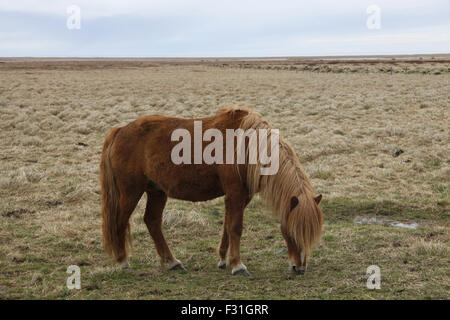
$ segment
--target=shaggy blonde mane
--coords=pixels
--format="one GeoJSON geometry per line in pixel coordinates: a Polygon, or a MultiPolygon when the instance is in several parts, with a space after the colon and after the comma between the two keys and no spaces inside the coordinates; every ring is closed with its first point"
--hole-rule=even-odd
{"type": "MultiPolygon", "coordinates": [[[[288,143],[279,136],[279,169],[277,173],[273,175],[260,175],[262,166],[259,162],[256,164],[249,164],[246,160],[247,186],[251,196],[258,192],[264,202],[280,220],[282,224],[286,226],[288,231],[295,240],[297,246],[309,253],[314,242],[318,240],[321,234],[322,224],[322,213],[315,201],[314,196],[314,191],[311,182],[303,170],[295,153],[288,143]],[[295,208],[291,212],[291,201],[292,197],[297,197],[298,203],[295,208]]],[[[252,129],[268,129],[268,149],[272,151],[274,146],[270,145],[270,138],[273,129],[268,122],[263,119],[259,114],[253,111],[248,111],[248,114],[242,120],[240,126],[243,130],[252,129]]],[[[248,147],[246,150],[248,159],[248,147]]]]}

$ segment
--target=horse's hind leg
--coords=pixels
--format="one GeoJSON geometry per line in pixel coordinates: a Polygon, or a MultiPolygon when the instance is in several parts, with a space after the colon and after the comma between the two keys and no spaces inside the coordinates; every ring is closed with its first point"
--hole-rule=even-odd
{"type": "Polygon", "coordinates": [[[144,219],[151,236],[154,241],[157,252],[161,259],[161,264],[171,270],[180,269],[185,270],[184,266],[182,265],[180,261],[174,258],[167,244],[162,232],[162,215],[167,199],[167,195],[163,191],[157,190],[147,191],[147,201],[144,219]]]}
{"type": "Polygon", "coordinates": [[[117,261],[121,267],[125,268],[129,267],[128,258],[128,248],[131,247],[131,240],[129,220],[142,194],[126,193],[122,190],[119,202],[119,218],[117,222],[118,248],[117,261]]]}

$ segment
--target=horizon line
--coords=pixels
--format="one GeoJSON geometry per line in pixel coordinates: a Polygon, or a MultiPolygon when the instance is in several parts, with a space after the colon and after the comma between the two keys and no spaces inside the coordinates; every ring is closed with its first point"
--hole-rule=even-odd
{"type": "Polygon", "coordinates": [[[276,59],[303,58],[330,58],[337,57],[335,58],[352,57],[391,57],[414,56],[427,56],[450,55],[450,52],[437,52],[435,53],[415,53],[393,54],[353,54],[331,55],[284,55],[264,56],[266,55],[258,56],[0,56],[0,59],[239,59],[243,58],[248,59],[259,59],[263,58],[276,59]]]}

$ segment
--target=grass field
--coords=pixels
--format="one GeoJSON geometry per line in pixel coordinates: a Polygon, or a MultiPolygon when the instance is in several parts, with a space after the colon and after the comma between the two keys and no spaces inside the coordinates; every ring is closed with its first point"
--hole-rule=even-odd
{"type": "Polygon", "coordinates": [[[206,61],[189,62],[83,62],[1,61],[0,73],[0,299],[352,299],[449,299],[450,279],[449,257],[450,149],[450,60],[431,61],[383,63],[365,65],[358,63],[328,64],[322,61],[316,67],[300,68],[299,63],[206,61]],[[246,211],[241,249],[243,261],[251,273],[250,277],[236,276],[217,268],[217,251],[223,220],[223,197],[203,204],[168,200],[163,231],[174,254],[188,268],[188,273],[163,270],[143,220],[145,195],[132,217],[133,250],[130,270],[116,269],[103,251],[101,241],[99,162],[102,145],[109,128],[122,125],[141,116],[155,113],[188,117],[209,116],[224,106],[249,106],[263,115],[294,148],[317,193],[323,193],[324,226],[322,239],[313,252],[305,276],[294,276],[289,273],[284,243],[278,224],[255,197],[246,211]],[[381,290],[366,289],[366,267],[377,264],[381,270],[381,290]],[[81,290],[69,290],[66,286],[68,265],[78,265],[81,269],[81,290]],[[355,224],[355,218],[376,218],[380,223],[355,224]],[[420,225],[415,229],[392,226],[391,221],[420,225]]]}

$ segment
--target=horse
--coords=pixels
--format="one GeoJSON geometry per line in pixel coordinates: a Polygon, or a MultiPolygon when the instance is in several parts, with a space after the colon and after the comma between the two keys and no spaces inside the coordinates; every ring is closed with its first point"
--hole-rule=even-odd
{"type": "MultiPolygon", "coordinates": [[[[203,134],[210,128],[225,135],[228,129],[247,131],[253,129],[267,129],[270,137],[274,130],[257,112],[241,108],[222,108],[214,116],[192,119],[154,115],[141,117],[122,127],[112,128],[104,141],[100,164],[101,199],[103,246],[106,253],[121,267],[129,267],[128,254],[131,244],[131,237],[129,219],[136,206],[143,194],[147,193],[147,199],[144,220],[161,261],[162,266],[170,270],[180,269],[186,271],[181,261],[175,258],[167,244],[162,232],[162,214],[168,198],[190,201],[205,201],[224,196],[225,212],[221,241],[218,250],[219,259],[218,267],[222,269],[230,268],[233,275],[239,274],[250,275],[247,269],[240,259],[240,239],[242,234],[244,210],[255,194],[259,194],[264,203],[269,207],[280,222],[282,235],[286,243],[288,254],[289,269],[295,274],[304,274],[312,246],[319,240],[322,230],[322,211],[319,205],[323,195],[315,195],[311,182],[303,170],[295,153],[288,143],[280,137],[276,145],[279,149],[277,173],[262,175],[261,171],[266,165],[259,161],[251,163],[247,147],[244,163],[224,163],[220,161],[213,163],[174,163],[172,153],[177,143],[172,138],[173,132],[180,128],[191,134],[195,134],[195,122],[201,121],[203,134]]],[[[227,150],[224,145],[222,152],[232,158],[237,157],[238,147],[227,150]]],[[[205,149],[206,143],[203,139],[200,146],[205,149]]],[[[248,147],[250,139],[243,139],[248,147]]],[[[233,136],[233,145],[238,136],[233,136]]],[[[271,153],[275,144],[270,145],[271,153]]]]}

